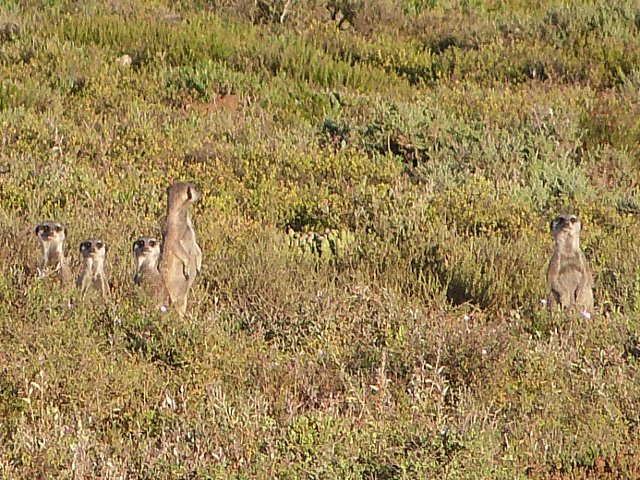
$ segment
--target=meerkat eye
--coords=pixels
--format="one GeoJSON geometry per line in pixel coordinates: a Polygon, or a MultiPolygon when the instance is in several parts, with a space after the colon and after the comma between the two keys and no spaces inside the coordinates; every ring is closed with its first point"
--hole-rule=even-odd
{"type": "Polygon", "coordinates": [[[576,223],[577,219],[576,217],[572,217],[570,220],[570,221],[572,224],[576,223]]]}
{"type": "Polygon", "coordinates": [[[89,242],[82,242],[80,246],[80,250],[86,249],[90,249],[91,247],[91,243],[89,242]]]}
{"type": "Polygon", "coordinates": [[[150,247],[155,247],[156,243],[156,240],[152,240],[154,239],[151,240],[150,239],[148,243],[150,247]]]}
{"type": "Polygon", "coordinates": [[[60,225],[56,225],[55,227],[55,231],[57,232],[61,232],[63,230],[61,226],[60,225]]]}
{"type": "Polygon", "coordinates": [[[95,246],[97,247],[95,248],[101,249],[103,247],[103,243],[101,241],[97,241],[99,242],[96,242],[95,246]]]}

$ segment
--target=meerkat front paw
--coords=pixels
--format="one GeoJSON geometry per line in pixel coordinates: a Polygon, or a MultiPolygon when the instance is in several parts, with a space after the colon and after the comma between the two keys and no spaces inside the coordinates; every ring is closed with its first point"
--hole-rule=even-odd
{"type": "Polygon", "coordinates": [[[189,280],[190,278],[189,268],[187,264],[183,264],[183,274],[186,280],[189,280]]]}

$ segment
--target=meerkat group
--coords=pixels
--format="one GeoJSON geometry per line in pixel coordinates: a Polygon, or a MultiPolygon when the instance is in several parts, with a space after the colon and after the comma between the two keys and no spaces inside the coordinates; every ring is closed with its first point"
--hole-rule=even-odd
{"type": "MultiPolygon", "coordinates": [[[[158,306],[164,309],[169,303],[181,317],[186,313],[188,295],[197,275],[202,269],[202,252],[196,240],[196,235],[191,215],[191,207],[200,197],[200,191],[188,182],[176,182],[167,188],[168,205],[166,217],[162,225],[162,243],[152,237],[139,237],[133,244],[133,253],[136,264],[136,270],[133,280],[134,285],[142,287],[158,306]]],[[[64,244],[68,231],[58,222],[47,220],[36,227],[35,232],[41,242],[42,256],[38,277],[56,276],[60,283],[67,285],[72,277],[68,258],[64,255],[64,244]]],[[[95,290],[104,298],[110,297],[110,289],[105,270],[105,263],[108,249],[107,242],[98,238],[90,238],[80,243],[82,266],[76,284],[84,297],[89,290],[95,290]]]]}
{"type": "MultiPolygon", "coordinates": [[[[200,191],[188,182],[177,182],[167,187],[167,212],[161,227],[162,242],[153,237],[139,237],[133,244],[133,252],[137,268],[132,283],[143,288],[161,309],[170,304],[181,317],[186,313],[188,295],[197,275],[202,269],[202,252],[197,242],[190,208],[200,199],[200,191]]],[[[576,310],[588,317],[592,313],[594,305],[592,271],[580,246],[581,222],[575,214],[561,214],[550,223],[550,230],[554,240],[554,251],[547,269],[548,297],[546,301],[549,310],[562,309],[576,310]]],[[[38,273],[39,277],[55,276],[61,284],[68,284],[71,277],[69,262],[65,256],[63,246],[68,231],[61,224],[50,219],[36,226],[35,232],[41,242],[42,258],[38,273]]],[[[90,288],[97,290],[104,298],[109,297],[110,291],[104,268],[108,248],[105,241],[91,237],[80,244],[83,266],[76,283],[84,296],[90,288]]]]}

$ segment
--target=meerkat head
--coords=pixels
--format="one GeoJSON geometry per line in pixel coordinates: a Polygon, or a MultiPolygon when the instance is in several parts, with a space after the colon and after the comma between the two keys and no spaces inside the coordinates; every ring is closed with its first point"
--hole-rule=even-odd
{"type": "Polygon", "coordinates": [[[45,243],[46,242],[61,243],[65,240],[67,232],[66,228],[59,223],[51,220],[47,220],[36,226],[35,232],[41,242],[45,243]]]}
{"type": "Polygon", "coordinates": [[[573,214],[561,214],[551,221],[550,230],[556,243],[568,243],[577,245],[579,241],[579,235],[581,228],[581,223],[577,216],[573,214]]]}
{"type": "Polygon", "coordinates": [[[148,260],[155,264],[160,254],[160,244],[155,237],[139,237],[133,244],[133,251],[134,255],[137,260],[148,260]]]}
{"type": "Polygon", "coordinates": [[[192,204],[198,201],[200,197],[200,192],[195,186],[187,182],[178,182],[171,185],[167,188],[168,201],[169,205],[177,205],[192,204]]]}
{"type": "Polygon", "coordinates": [[[99,259],[104,259],[106,255],[108,248],[106,243],[100,239],[92,238],[84,241],[80,244],[80,251],[84,259],[85,258],[99,259]]]}

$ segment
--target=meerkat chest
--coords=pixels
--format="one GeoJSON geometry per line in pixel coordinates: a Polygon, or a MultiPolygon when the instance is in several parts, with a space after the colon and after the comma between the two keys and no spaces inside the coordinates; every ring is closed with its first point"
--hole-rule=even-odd
{"type": "Polygon", "coordinates": [[[560,272],[559,270],[560,275],[567,275],[571,274],[582,273],[583,269],[581,264],[576,262],[572,262],[570,263],[566,263],[561,265],[560,272]]]}
{"type": "Polygon", "coordinates": [[[569,279],[575,278],[577,280],[581,277],[584,272],[584,266],[582,257],[579,251],[573,252],[567,255],[561,255],[559,263],[559,276],[569,279]]]}
{"type": "Polygon", "coordinates": [[[48,246],[45,250],[45,257],[47,266],[55,266],[63,261],[63,254],[61,249],[57,248],[52,245],[48,245],[48,246]]]}
{"type": "Polygon", "coordinates": [[[160,274],[158,269],[156,266],[144,265],[137,270],[135,277],[138,281],[143,281],[141,280],[152,278],[159,277],[160,274]]]}

